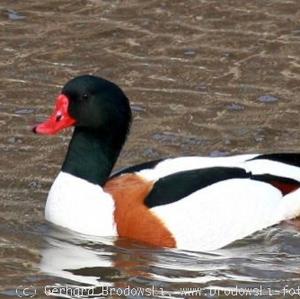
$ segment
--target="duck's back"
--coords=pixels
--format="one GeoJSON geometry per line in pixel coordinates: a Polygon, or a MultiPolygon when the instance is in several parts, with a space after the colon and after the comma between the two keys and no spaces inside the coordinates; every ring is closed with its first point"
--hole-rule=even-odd
{"type": "MultiPolygon", "coordinates": [[[[300,154],[271,154],[269,155],[241,155],[229,157],[210,158],[198,157],[185,157],[154,161],[125,169],[114,175],[111,181],[126,182],[126,176],[136,176],[142,184],[147,185],[147,192],[143,193],[138,205],[142,205],[157,219],[173,239],[176,247],[193,250],[211,250],[219,248],[253,233],[256,231],[294,217],[300,213],[300,161],[300,154]]],[[[166,245],[160,236],[150,236],[149,242],[158,245],[166,245]]],[[[130,230],[124,230],[123,234],[127,237],[136,238],[130,235],[130,230]]],[[[128,217],[127,221],[135,212],[130,212],[128,217]]],[[[133,222],[138,229],[139,221],[133,222]]],[[[147,242],[147,235],[141,240],[147,242]]],[[[126,197],[130,201],[130,192],[126,197]]],[[[145,230],[146,223],[140,229],[145,230]]],[[[115,206],[118,208],[118,199],[115,206]]],[[[131,210],[137,208],[133,206],[131,210]]]]}

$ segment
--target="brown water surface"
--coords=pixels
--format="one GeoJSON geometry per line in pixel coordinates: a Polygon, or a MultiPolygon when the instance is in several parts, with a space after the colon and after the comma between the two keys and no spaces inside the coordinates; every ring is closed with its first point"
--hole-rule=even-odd
{"type": "Polygon", "coordinates": [[[295,224],[288,224],[270,228],[212,254],[153,249],[126,240],[96,239],[92,241],[66,231],[60,231],[44,221],[43,212],[48,190],[58,171],[64,156],[71,132],[50,138],[33,135],[30,130],[32,124],[45,118],[51,111],[55,97],[64,83],[74,76],[87,73],[100,75],[119,84],[130,97],[135,116],[131,134],[118,162],[118,167],[167,156],[186,155],[224,155],[242,153],[286,151],[293,152],[300,150],[299,110],[300,72],[300,1],[294,0],[241,1],[237,0],[161,1],[124,1],[86,0],[14,1],[2,0],[0,6],[0,236],[0,291],[3,298],[30,295],[40,298],[47,296],[46,285],[73,286],[91,285],[119,287],[123,297],[192,297],[195,293],[189,292],[184,295],[183,288],[201,288],[203,297],[217,297],[217,290],[223,298],[232,298],[236,287],[253,289],[251,297],[256,298],[255,288],[261,288],[267,299],[271,290],[277,299],[286,295],[285,286],[292,292],[300,285],[300,235],[295,224]],[[147,294],[124,293],[128,287],[144,290],[154,288],[147,294]]]}

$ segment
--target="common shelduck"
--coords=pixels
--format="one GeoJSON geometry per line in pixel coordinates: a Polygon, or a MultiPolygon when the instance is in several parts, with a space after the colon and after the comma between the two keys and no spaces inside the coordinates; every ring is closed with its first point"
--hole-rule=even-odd
{"type": "Polygon", "coordinates": [[[116,173],[110,174],[128,134],[131,122],[131,111],[128,99],[121,89],[112,82],[96,76],[83,75],[70,80],[63,88],[57,99],[54,111],[48,120],[34,127],[33,132],[48,135],[55,134],[67,127],[75,127],[63,165],[50,190],[45,209],[45,216],[47,220],[57,225],[85,234],[101,236],[118,236],[130,238],[158,246],[201,251],[215,250],[264,228],[277,224],[281,221],[294,218],[300,214],[300,154],[247,154],[228,157],[181,157],[164,159],[148,162],[123,169],[116,173]]]}

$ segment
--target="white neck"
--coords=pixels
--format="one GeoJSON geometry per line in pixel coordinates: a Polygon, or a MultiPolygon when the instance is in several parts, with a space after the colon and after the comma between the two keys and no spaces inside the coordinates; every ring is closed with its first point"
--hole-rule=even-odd
{"type": "Polygon", "coordinates": [[[45,216],[47,220],[53,223],[81,233],[100,236],[117,236],[116,226],[114,220],[114,212],[115,208],[113,198],[107,192],[106,194],[99,185],[93,184],[87,181],[67,173],[61,171],[55,180],[50,190],[47,201],[45,211],[45,216]]]}

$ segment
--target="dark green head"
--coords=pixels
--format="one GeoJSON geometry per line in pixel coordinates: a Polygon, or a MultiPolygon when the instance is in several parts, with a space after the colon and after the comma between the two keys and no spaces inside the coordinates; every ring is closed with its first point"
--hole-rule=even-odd
{"type": "Polygon", "coordinates": [[[43,123],[34,127],[33,131],[37,133],[50,135],[55,134],[63,129],[75,125],[75,129],[62,170],[95,183],[103,184],[109,175],[112,168],[126,139],[131,123],[131,111],[128,99],[120,88],[113,83],[99,77],[88,75],[83,75],[70,80],[63,88],[60,95],[57,98],[54,111],[50,118],[43,123]]]}
{"type": "Polygon", "coordinates": [[[62,94],[68,98],[69,102],[68,113],[69,111],[70,116],[76,120],[75,126],[82,127],[92,130],[99,130],[99,132],[107,132],[108,134],[113,131],[126,137],[131,121],[131,112],[129,102],[122,90],[115,84],[99,77],[88,75],[82,75],[71,80],[62,88],[62,94]]]}

